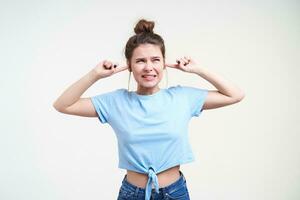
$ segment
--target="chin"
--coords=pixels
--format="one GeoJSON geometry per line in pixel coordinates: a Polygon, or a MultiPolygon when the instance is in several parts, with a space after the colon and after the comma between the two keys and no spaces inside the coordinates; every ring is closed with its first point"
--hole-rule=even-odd
{"type": "Polygon", "coordinates": [[[146,88],[152,88],[157,87],[155,86],[159,84],[152,84],[148,83],[150,84],[140,84],[141,87],[146,88]]]}
{"type": "Polygon", "coordinates": [[[138,84],[142,87],[147,88],[151,88],[155,87],[160,83],[158,82],[151,82],[147,83],[141,82],[138,84]]]}

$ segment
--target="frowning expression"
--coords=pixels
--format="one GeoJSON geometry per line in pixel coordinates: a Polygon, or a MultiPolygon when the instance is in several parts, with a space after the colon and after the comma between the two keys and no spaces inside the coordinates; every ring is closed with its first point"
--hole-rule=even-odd
{"type": "Polygon", "coordinates": [[[131,59],[130,66],[133,73],[135,79],[138,85],[137,92],[146,94],[150,94],[154,93],[159,90],[158,85],[162,78],[163,78],[164,60],[159,46],[151,44],[143,44],[135,48],[131,59]]]}

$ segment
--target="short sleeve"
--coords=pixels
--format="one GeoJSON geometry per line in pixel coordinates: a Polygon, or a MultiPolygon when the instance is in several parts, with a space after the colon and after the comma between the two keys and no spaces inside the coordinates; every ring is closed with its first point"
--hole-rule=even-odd
{"type": "Polygon", "coordinates": [[[109,93],[105,93],[101,94],[91,97],[91,100],[96,111],[98,115],[98,118],[102,124],[107,123],[109,116],[109,110],[111,103],[112,95],[113,93],[111,92],[107,92],[109,93]]]}
{"type": "Polygon", "coordinates": [[[205,102],[206,97],[208,93],[208,90],[206,89],[197,88],[193,87],[185,86],[179,86],[181,89],[187,101],[188,107],[190,110],[191,117],[195,116],[197,117],[202,113],[203,109],[202,109],[205,102]]]}

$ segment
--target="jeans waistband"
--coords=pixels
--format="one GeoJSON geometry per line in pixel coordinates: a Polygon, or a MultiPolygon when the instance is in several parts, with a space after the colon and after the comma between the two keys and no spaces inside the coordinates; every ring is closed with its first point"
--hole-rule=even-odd
{"type": "MultiPolygon", "coordinates": [[[[183,184],[185,184],[186,180],[183,173],[179,170],[180,176],[180,178],[176,181],[173,183],[172,183],[169,185],[162,188],[160,186],[159,190],[165,190],[169,191],[183,184]]],[[[144,191],[145,193],[145,188],[142,188],[134,185],[128,182],[126,178],[128,176],[126,175],[125,175],[122,181],[122,186],[125,187],[131,191],[133,191],[134,192],[138,190],[138,191],[143,193],[144,191]]],[[[152,192],[153,191],[156,189],[152,188],[152,192]]]]}

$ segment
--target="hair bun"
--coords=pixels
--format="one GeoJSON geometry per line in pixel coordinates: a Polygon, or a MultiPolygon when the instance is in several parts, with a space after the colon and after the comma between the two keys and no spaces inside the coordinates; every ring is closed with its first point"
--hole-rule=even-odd
{"type": "Polygon", "coordinates": [[[140,19],[142,20],[139,20],[134,29],[134,32],[137,34],[146,32],[147,33],[153,33],[153,31],[155,23],[152,21],[148,21],[144,19],[140,19]]]}

